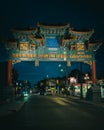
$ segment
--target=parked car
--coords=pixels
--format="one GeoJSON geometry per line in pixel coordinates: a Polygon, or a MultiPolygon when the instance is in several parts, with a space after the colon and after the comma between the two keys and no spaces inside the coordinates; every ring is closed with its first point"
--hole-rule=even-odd
{"type": "Polygon", "coordinates": [[[52,94],[51,90],[47,90],[45,95],[52,95],[52,94]]]}

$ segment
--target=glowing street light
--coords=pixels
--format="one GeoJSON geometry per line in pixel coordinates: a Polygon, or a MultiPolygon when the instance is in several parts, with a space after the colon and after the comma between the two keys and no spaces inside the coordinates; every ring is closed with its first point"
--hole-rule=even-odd
{"type": "Polygon", "coordinates": [[[61,67],[61,64],[57,65],[60,67],[61,67]]]}
{"type": "Polygon", "coordinates": [[[49,76],[50,75],[46,75],[47,79],[49,76]]]}
{"type": "MultiPolygon", "coordinates": [[[[68,88],[68,67],[67,69],[68,66],[66,64],[66,68],[65,71],[62,67],[60,70],[61,72],[65,72],[66,74],[66,85],[68,88]]],[[[61,64],[57,65],[60,67],[61,67],[61,64]]]]}
{"type": "Polygon", "coordinates": [[[88,73],[86,73],[84,77],[84,78],[86,82],[90,79],[88,73]]]}
{"type": "Polygon", "coordinates": [[[59,71],[63,72],[65,70],[62,69],[59,71]]]}

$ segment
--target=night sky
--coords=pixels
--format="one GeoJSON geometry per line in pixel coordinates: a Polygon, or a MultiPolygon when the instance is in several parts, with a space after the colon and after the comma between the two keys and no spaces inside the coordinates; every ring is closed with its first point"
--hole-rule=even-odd
{"type": "MultiPolygon", "coordinates": [[[[103,38],[104,28],[104,13],[103,0],[51,0],[53,1],[47,0],[37,0],[39,1],[33,0],[1,0],[0,3],[0,38],[11,38],[12,34],[10,30],[15,27],[27,27],[25,28],[31,27],[35,27],[37,24],[37,22],[54,23],[52,24],[59,23],[70,23],[70,26],[76,29],[89,29],[94,28],[95,32],[92,36],[91,40],[98,40],[102,41],[102,45],[96,54],[97,69],[97,73],[100,74],[104,73],[104,60],[103,62],[104,54],[104,44],[103,46],[104,36],[103,38]]],[[[37,81],[40,79],[42,79],[48,75],[49,75],[49,77],[53,76],[57,76],[61,75],[57,68],[57,67],[59,63],[55,62],[51,62],[40,63],[40,67],[36,68],[35,69],[34,62],[22,62],[17,64],[14,67],[18,70],[20,79],[29,79],[32,83],[37,81]],[[52,63],[53,63],[53,67],[52,64],[52,63]]],[[[76,66],[73,62],[71,67],[69,71],[76,66]]],[[[65,63],[61,63],[64,67],[65,67],[65,63]]]]}

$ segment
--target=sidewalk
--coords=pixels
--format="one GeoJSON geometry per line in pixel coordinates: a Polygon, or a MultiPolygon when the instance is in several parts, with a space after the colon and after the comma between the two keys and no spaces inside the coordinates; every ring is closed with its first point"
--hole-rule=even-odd
{"type": "Polygon", "coordinates": [[[88,101],[85,99],[80,99],[80,97],[74,96],[68,96],[64,95],[64,96],[60,94],[61,95],[57,95],[59,96],[68,98],[73,101],[78,102],[90,104],[96,106],[94,107],[99,107],[104,109],[104,100],[103,102],[99,101],[88,101]]]}
{"type": "Polygon", "coordinates": [[[78,100],[77,97],[69,97],[75,100],[76,100],[76,98],[78,102],[81,102],[94,105],[95,106],[104,108],[104,102],[98,101],[87,101],[86,99],[82,99],[78,98],[78,100]]]}
{"type": "Polygon", "coordinates": [[[12,102],[6,104],[0,105],[0,117],[6,116],[14,112],[16,112],[20,110],[24,105],[27,101],[27,100],[25,97],[24,99],[16,100],[12,102]]]}

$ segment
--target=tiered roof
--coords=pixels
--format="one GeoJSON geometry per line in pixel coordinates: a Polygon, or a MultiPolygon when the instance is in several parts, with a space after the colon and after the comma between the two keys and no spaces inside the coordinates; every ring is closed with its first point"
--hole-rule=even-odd
{"type": "Polygon", "coordinates": [[[69,32],[71,35],[76,37],[76,39],[81,40],[83,41],[84,39],[84,41],[89,40],[93,33],[94,33],[94,29],[88,30],[84,30],[80,31],[78,30],[70,29],[69,32]]]}
{"type": "Polygon", "coordinates": [[[64,25],[60,24],[62,25],[58,24],[53,25],[55,24],[47,24],[49,25],[46,24],[38,23],[38,26],[40,30],[40,33],[43,35],[61,35],[61,36],[65,34],[66,30],[67,29],[71,26],[68,24],[62,24],[64,25]]]}

